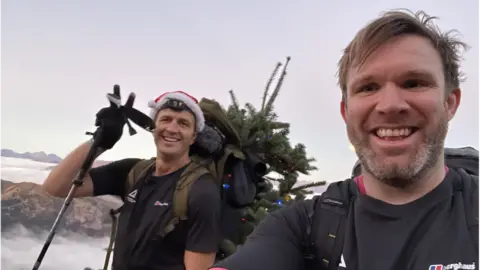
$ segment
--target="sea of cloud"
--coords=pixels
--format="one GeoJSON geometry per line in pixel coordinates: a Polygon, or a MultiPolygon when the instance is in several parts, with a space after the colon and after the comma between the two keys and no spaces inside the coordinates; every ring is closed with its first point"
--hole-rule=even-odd
{"type": "MultiPolygon", "coordinates": [[[[40,270],[63,270],[68,269],[77,270],[83,270],[86,266],[96,270],[103,268],[106,253],[104,250],[108,244],[108,238],[100,239],[91,238],[80,235],[70,234],[67,236],[56,235],[53,240],[42,262],[40,270]]],[[[1,269],[10,270],[31,270],[38,256],[47,237],[48,232],[41,234],[35,234],[24,227],[20,225],[6,232],[3,232],[1,236],[1,269]]],[[[51,167],[56,164],[44,163],[22,159],[15,158],[1,157],[1,179],[11,181],[16,183],[26,181],[41,184],[49,173],[51,167]]]]}
{"type": "MultiPolygon", "coordinates": [[[[104,249],[108,246],[108,238],[96,239],[74,234],[71,234],[66,237],[58,235],[54,237],[52,242],[41,264],[40,269],[45,270],[63,270],[68,269],[77,270],[83,270],[86,266],[96,270],[103,268],[106,253],[104,249]]],[[[36,235],[22,226],[18,226],[10,231],[2,233],[1,242],[1,269],[10,270],[31,270],[34,265],[47,237],[47,232],[41,235],[36,235]]]]}
{"type": "Polygon", "coordinates": [[[32,182],[38,184],[42,184],[45,179],[48,175],[51,167],[55,166],[57,164],[38,162],[34,161],[25,159],[5,157],[1,157],[1,179],[6,180],[17,183],[20,182],[32,182]]]}

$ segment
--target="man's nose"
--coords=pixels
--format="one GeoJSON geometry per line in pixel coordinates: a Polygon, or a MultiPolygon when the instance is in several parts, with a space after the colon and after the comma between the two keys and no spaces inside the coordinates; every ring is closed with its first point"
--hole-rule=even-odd
{"type": "Polygon", "coordinates": [[[171,121],[166,127],[165,129],[167,132],[176,133],[179,131],[179,126],[177,122],[175,121],[171,121]]]}
{"type": "Polygon", "coordinates": [[[395,114],[404,113],[408,111],[409,105],[406,100],[404,94],[404,90],[399,87],[393,83],[389,83],[383,87],[378,94],[378,101],[376,105],[376,111],[382,114],[395,114]]]}

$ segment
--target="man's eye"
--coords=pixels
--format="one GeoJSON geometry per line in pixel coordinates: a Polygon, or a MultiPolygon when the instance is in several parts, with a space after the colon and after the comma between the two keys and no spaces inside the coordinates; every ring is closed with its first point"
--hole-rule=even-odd
{"type": "Polygon", "coordinates": [[[166,118],[161,118],[160,121],[162,123],[166,123],[170,122],[170,119],[166,118]]]}
{"type": "Polygon", "coordinates": [[[408,89],[413,88],[422,87],[426,86],[426,83],[423,82],[418,80],[408,80],[403,83],[403,87],[408,89]]]}
{"type": "Polygon", "coordinates": [[[366,92],[375,91],[379,89],[378,85],[371,83],[372,84],[368,84],[363,86],[358,89],[358,92],[366,92]]]}

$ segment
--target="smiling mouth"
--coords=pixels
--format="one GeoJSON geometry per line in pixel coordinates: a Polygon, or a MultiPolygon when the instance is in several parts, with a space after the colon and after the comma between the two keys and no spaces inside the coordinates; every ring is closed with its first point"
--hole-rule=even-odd
{"type": "Polygon", "coordinates": [[[418,128],[414,127],[405,127],[403,128],[378,128],[373,131],[373,134],[377,137],[383,140],[391,141],[396,140],[402,140],[408,138],[418,130],[418,128]]]}
{"type": "Polygon", "coordinates": [[[167,142],[171,142],[173,143],[178,142],[181,140],[177,138],[168,137],[164,136],[162,136],[162,139],[167,142]]]}

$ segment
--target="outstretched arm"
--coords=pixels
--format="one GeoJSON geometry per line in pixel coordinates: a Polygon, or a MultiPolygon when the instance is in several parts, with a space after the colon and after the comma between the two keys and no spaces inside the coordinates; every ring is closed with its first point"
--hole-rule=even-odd
{"type": "Polygon", "coordinates": [[[274,212],[268,216],[261,222],[250,236],[245,244],[234,254],[214,266],[211,270],[263,270],[267,269],[284,270],[303,270],[304,266],[302,251],[302,241],[306,238],[305,233],[308,222],[308,215],[307,211],[313,202],[309,201],[297,202],[292,205],[280,210],[274,212]]]}

